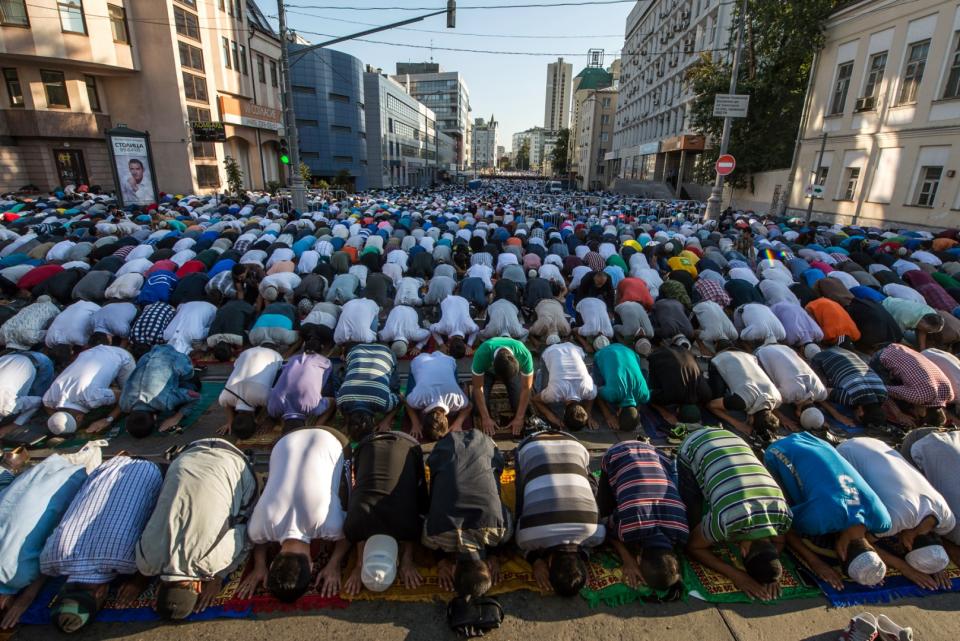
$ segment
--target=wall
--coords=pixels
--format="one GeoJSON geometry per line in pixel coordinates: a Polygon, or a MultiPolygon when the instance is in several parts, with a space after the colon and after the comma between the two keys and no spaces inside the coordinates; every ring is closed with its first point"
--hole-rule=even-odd
{"type": "Polygon", "coordinates": [[[753,175],[753,191],[749,187],[742,189],[738,189],[731,191],[725,188],[722,207],[731,206],[739,210],[752,210],[758,213],[769,212],[772,206],[775,193],[782,193],[787,189],[790,173],[788,169],[757,173],[753,175]]]}

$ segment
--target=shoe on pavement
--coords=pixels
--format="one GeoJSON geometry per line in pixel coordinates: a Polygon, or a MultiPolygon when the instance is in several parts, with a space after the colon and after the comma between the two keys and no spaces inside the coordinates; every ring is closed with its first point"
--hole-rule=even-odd
{"type": "Polygon", "coordinates": [[[879,634],[877,619],[874,615],[868,612],[864,612],[851,619],[847,627],[841,634],[837,641],[877,641],[879,634]]]}
{"type": "Polygon", "coordinates": [[[877,620],[879,635],[879,641],[913,641],[913,630],[909,627],[903,627],[893,621],[885,615],[878,615],[877,620]]]}

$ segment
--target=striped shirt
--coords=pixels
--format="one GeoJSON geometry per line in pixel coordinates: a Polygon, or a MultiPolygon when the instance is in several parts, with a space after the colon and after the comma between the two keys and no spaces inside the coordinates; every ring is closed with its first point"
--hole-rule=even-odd
{"type": "Polygon", "coordinates": [[[67,576],[69,582],[91,584],[108,583],[118,574],[136,574],[135,548],[153,508],[162,484],[162,477],[159,467],[151,462],[120,456],[103,463],[89,476],[74,499],[58,527],[47,541],[40,556],[41,573],[50,576],[67,576]]]}
{"type": "Polygon", "coordinates": [[[844,349],[835,347],[823,351],[815,355],[811,362],[823,375],[823,378],[830,390],[830,400],[845,406],[857,406],[883,403],[887,397],[886,386],[878,375],[861,359],[854,353],[844,349]]]}
{"type": "Polygon", "coordinates": [[[346,368],[343,382],[337,393],[336,401],[338,407],[345,415],[355,412],[375,413],[392,411],[400,401],[395,391],[398,387],[396,356],[388,347],[379,344],[365,343],[353,347],[346,357],[346,368]]]}
{"type": "Polygon", "coordinates": [[[517,472],[516,543],[523,552],[545,550],[563,545],[597,546],[605,540],[605,527],[599,523],[599,512],[589,474],[589,454],[585,447],[569,435],[548,432],[535,435],[521,443],[517,449],[517,472]]]}
{"type": "Polygon", "coordinates": [[[618,539],[625,542],[639,542],[643,548],[669,548],[686,543],[689,533],[686,510],[674,481],[668,471],[672,466],[670,460],[649,444],[638,441],[626,441],[613,446],[604,455],[601,462],[601,469],[616,501],[616,508],[611,518],[611,525],[618,539]]]}
{"type": "Polygon", "coordinates": [[[712,543],[761,539],[786,533],[791,528],[792,514],[780,488],[743,439],[726,430],[715,428],[704,428],[689,435],[680,446],[678,460],[696,479],[705,499],[702,527],[705,538],[712,543]]]}

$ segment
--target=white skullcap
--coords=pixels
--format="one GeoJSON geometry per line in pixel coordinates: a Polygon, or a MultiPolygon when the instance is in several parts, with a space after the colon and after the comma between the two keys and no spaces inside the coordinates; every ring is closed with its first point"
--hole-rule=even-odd
{"type": "Polygon", "coordinates": [[[643,356],[646,356],[650,354],[652,346],[650,342],[647,338],[641,338],[635,343],[635,348],[638,353],[643,356]]]}
{"type": "Polygon", "coordinates": [[[272,285],[269,285],[264,288],[262,293],[264,300],[271,302],[276,300],[279,295],[279,291],[277,287],[272,285]]]}
{"type": "Polygon", "coordinates": [[[599,350],[610,345],[610,339],[603,335],[598,335],[595,339],[593,343],[594,350],[599,350]]]}
{"type": "Polygon", "coordinates": [[[821,410],[815,407],[809,407],[804,409],[800,417],[800,423],[805,430],[816,430],[821,428],[824,424],[825,418],[821,410]]]}
{"type": "Polygon", "coordinates": [[[847,574],[858,584],[870,587],[877,585],[882,582],[886,574],[886,566],[879,555],[874,551],[870,550],[862,553],[851,561],[847,570],[847,574]]]}
{"type": "Polygon", "coordinates": [[[559,334],[551,334],[546,338],[546,343],[548,346],[560,343],[561,341],[559,334]]]}
{"type": "Polygon", "coordinates": [[[391,345],[391,349],[394,354],[398,358],[405,356],[408,350],[408,343],[403,340],[395,340],[391,345]]]}
{"type": "Polygon", "coordinates": [[[949,565],[950,560],[944,548],[940,545],[929,545],[923,547],[915,548],[905,556],[905,559],[910,566],[920,572],[927,574],[933,574],[943,570],[949,565]]]}
{"type": "Polygon", "coordinates": [[[48,429],[53,435],[71,434],[76,432],[77,426],[76,419],[69,412],[63,411],[58,411],[50,416],[47,422],[48,429]]]}
{"type": "Polygon", "coordinates": [[[816,344],[811,342],[812,343],[807,343],[804,347],[804,355],[807,360],[812,360],[814,356],[821,352],[821,348],[816,344]]]}

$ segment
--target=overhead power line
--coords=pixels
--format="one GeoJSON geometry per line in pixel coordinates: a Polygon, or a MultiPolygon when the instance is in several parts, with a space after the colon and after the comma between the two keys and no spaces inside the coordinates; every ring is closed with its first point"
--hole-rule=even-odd
{"type": "MultiPolygon", "coordinates": [[[[458,5],[457,10],[482,10],[507,9],[568,7],[622,4],[633,3],[637,0],[589,0],[578,2],[538,3],[499,5],[478,5],[470,6],[458,5]]],[[[288,9],[295,8],[354,11],[441,11],[444,7],[402,7],[398,6],[376,7],[348,7],[340,5],[292,5],[287,5],[288,9]]]]}

